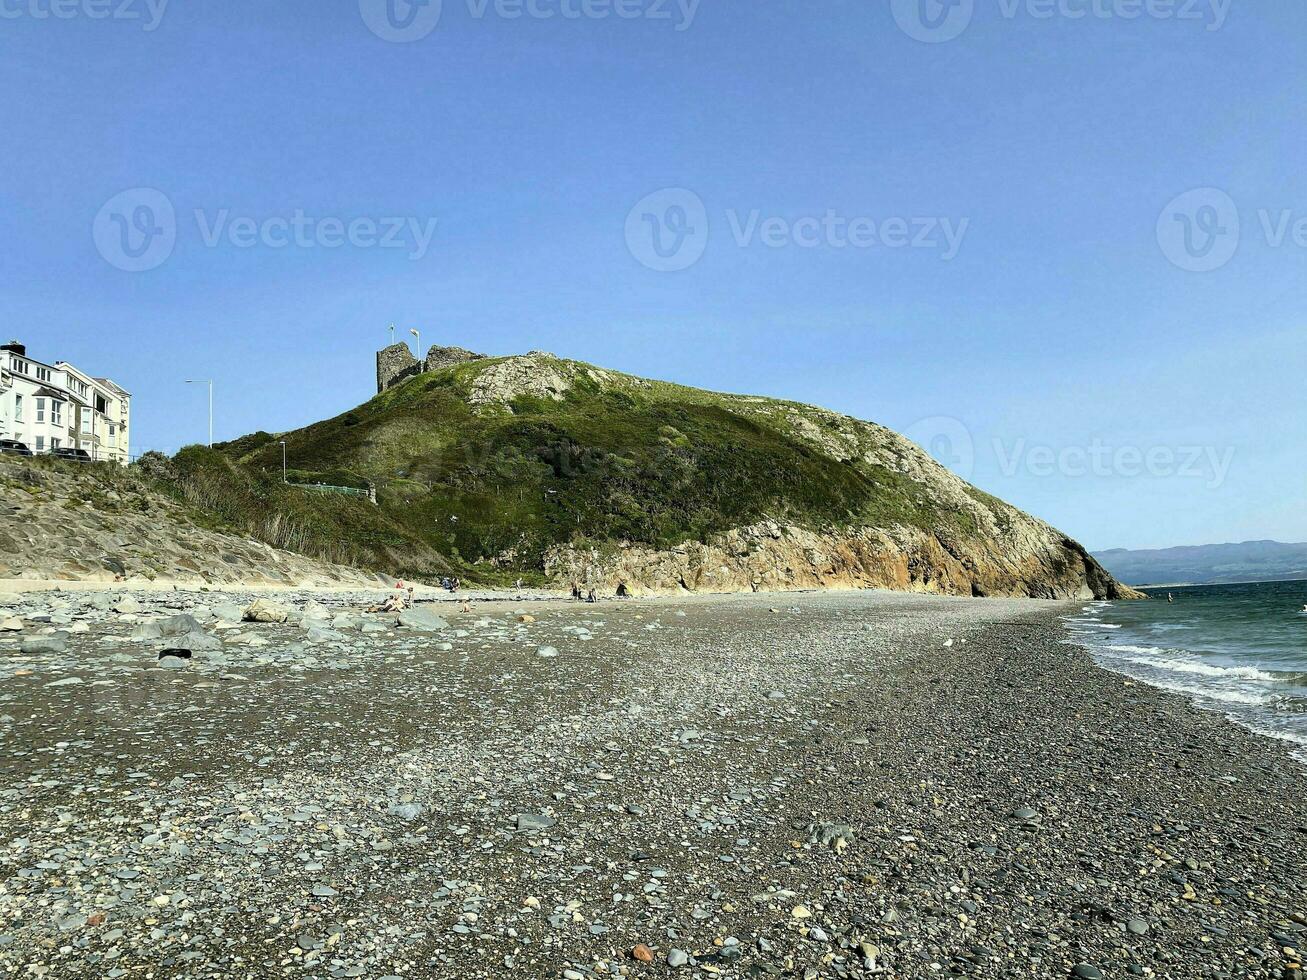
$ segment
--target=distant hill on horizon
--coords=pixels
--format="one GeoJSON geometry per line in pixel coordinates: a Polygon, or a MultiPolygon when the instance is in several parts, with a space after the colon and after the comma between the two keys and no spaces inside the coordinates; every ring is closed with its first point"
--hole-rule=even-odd
{"type": "Polygon", "coordinates": [[[1134,586],[1155,585],[1212,584],[1307,579],[1307,543],[1284,543],[1271,540],[1242,542],[1145,550],[1113,549],[1094,553],[1094,557],[1120,581],[1134,586]]]}

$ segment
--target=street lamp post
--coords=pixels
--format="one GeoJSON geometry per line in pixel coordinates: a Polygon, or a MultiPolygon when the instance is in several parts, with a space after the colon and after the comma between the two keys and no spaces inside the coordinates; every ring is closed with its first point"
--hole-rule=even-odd
{"type": "Polygon", "coordinates": [[[287,470],[287,445],[285,440],[279,441],[283,451],[283,483],[288,483],[287,470]]]}
{"type": "Polygon", "coordinates": [[[420,338],[420,332],[416,329],[411,328],[410,333],[415,337],[417,345],[417,355],[419,359],[422,357],[421,343],[420,338]]]}
{"type": "Polygon", "coordinates": [[[213,380],[188,380],[184,383],[191,384],[204,384],[208,386],[208,410],[209,414],[208,445],[212,449],[213,441],[213,380]]]}

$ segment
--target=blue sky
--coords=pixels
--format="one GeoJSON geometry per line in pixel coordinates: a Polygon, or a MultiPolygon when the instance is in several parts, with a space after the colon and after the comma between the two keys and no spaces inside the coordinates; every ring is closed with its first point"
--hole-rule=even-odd
{"type": "Polygon", "coordinates": [[[1307,541],[1307,396],[1307,182],[1304,178],[1307,7],[1232,0],[873,0],[744,4],[722,0],[446,0],[439,10],[377,0],[173,0],[0,0],[0,129],[4,158],[0,333],[26,340],[35,357],[68,359],[135,392],[134,449],[172,449],[205,438],[205,394],[182,380],[215,377],[218,438],[292,428],[348,409],[373,394],[372,356],[392,322],[437,341],[497,354],[539,349],[687,384],[810,401],[912,433],[979,485],[1053,522],[1092,548],[1161,546],[1263,537],[1307,541]]]}

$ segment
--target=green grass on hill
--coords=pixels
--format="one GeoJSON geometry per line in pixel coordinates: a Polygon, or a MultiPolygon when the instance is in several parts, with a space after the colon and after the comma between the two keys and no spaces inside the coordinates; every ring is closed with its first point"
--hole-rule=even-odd
{"type": "MultiPolygon", "coordinates": [[[[218,450],[193,445],[182,450],[157,473],[166,487],[213,520],[215,529],[234,530],[278,547],[327,561],[414,576],[436,576],[451,570],[450,564],[382,510],[361,498],[311,492],[282,483],[279,454],[276,474],[257,467],[243,466],[218,450]]],[[[318,482],[319,474],[306,474],[318,482]]]]}
{"type": "MultiPolygon", "coordinates": [[[[585,366],[563,361],[573,385],[563,401],[521,396],[510,407],[469,405],[470,385],[492,359],[422,375],[342,415],[285,435],[292,474],[299,482],[378,488],[379,508],[351,498],[334,499],[281,486],[281,437],[259,432],[208,451],[191,446],[174,461],[184,482],[227,522],[252,528],[280,513],[315,553],[417,575],[452,569],[480,579],[538,574],[547,548],[562,542],[605,544],[627,541],[665,548],[768,518],[811,527],[901,524],[965,528],[969,515],[941,515],[924,502],[918,486],[890,469],[836,460],[785,429],[784,414],[742,411],[740,399],[612,374],[596,381],[585,366]],[[422,560],[394,560],[420,554],[422,560]]],[[[768,408],[788,403],[749,400],[768,408]]]]}

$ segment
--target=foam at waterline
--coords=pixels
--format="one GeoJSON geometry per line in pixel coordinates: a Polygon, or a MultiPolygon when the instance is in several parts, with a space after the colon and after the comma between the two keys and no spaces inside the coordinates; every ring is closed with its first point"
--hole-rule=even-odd
{"type": "Polygon", "coordinates": [[[1110,645],[1103,649],[1116,652],[1135,654],[1135,656],[1117,657],[1111,658],[1118,660],[1163,671],[1219,678],[1241,679],[1266,683],[1279,683],[1280,679],[1269,673],[1254,667],[1228,667],[1172,657],[1161,657],[1166,651],[1156,647],[1140,647],[1124,645],[1110,645]]]}
{"type": "Polygon", "coordinates": [[[1069,625],[1080,627],[1087,627],[1095,629],[1112,630],[1122,629],[1122,625],[1105,623],[1100,620],[1093,618],[1065,618],[1063,621],[1069,625]]]}
{"type": "Polygon", "coordinates": [[[1266,706],[1282,699],[1272,691],[1235,690],[1215,684],[1208,685],[1185,683],[1179,678],[1184,675],[1219,678],[1230,681],[1275,682],[1275,677],[1252,668],[1224,668],[1171,658],[1160,659],[1155,655],[1164,655],[1168,652],[1162,648],[1125,645],[1094,645],[1088,648],[1095,654],[1101,665],[1159,688],[1211,701],[1252,706],[1266,706]],[[1256,678],[1243,674],[1246,669],[1261,675],[1256,678]],[[1146,675],[1139,668],[1149,668],[1146,675]],[[1123,656],[1122,653],[1143,655],[1123,656]]]}
{"type": "MultiPolygon", "coordinates": [[[[1281,699],[1270,691],[1265,693],[1240,691],[1218,686],[1206,686],[1177,683],[1166,679],[1150,679],[1146,682],[1172,692],[1188,694],[1196,698],[1224,703],[1251,706],[1267,706],[1281,699]]],[[[1246,725],[1248,719],[1242,719],[1246,725]]]]}
{"type": "MultiPolygon", "coordinates": [[[[1270,727],[1258,724],[1255,718],[1231,714],[1227,716],[1228,720],[1241,724],[1255,733],[1290,742],[1300,746],[1307,747],[1307,734],[1281,728],[1270,727]]],[[[1297,751],[1291,753],[1301,761],[1307,762],[1307,752],[1297,751]]]]}

